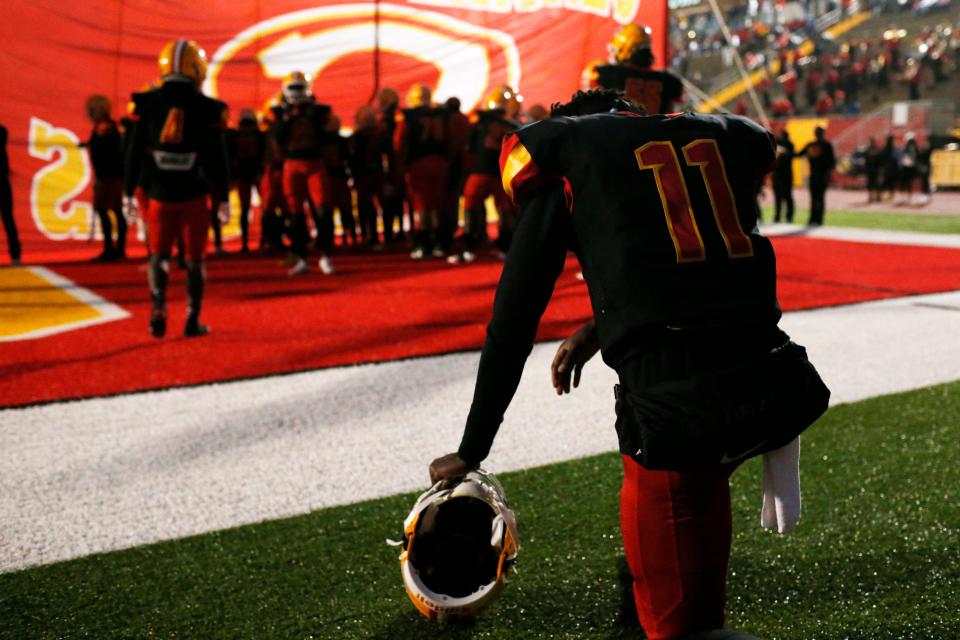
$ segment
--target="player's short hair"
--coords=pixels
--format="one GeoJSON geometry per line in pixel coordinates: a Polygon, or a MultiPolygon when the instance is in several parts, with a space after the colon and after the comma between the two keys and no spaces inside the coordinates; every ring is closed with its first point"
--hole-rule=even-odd
{"type": "Polygon", "coordinates": [[[591,89],[587,91],[577,91],[567,103],[552,103],[550,117],[573,116],[578,116],[619,111],[626,111],[643,115],[647,114],[646,110],[641,106],[630,101],[622,91],[613,89],[591,89]]]}

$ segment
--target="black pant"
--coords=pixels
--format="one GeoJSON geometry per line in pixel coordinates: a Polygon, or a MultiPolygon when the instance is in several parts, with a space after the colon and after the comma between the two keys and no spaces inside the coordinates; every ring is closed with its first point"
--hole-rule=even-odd
{"type": "Polygon", "coordinates": [[[815,173],[811,173],[809,181],[810,197],[811,197],[809,225],[823,225],[825,203],[825,193],[829,183],[828,176],[815,173]]]}
{"type": "Polygon", "coordinates": [[[12,192],[9,177],[3,174],[0,178],[0,215],[6,234],[9,254],[12,260],[19,261],[21,254],[21,248],[13,212],[12,192]]]}
{"type": "Polygon", "coordinates": [[[785,205],[785,218],[786,222],[793,222],[794,214],[794,201],[792,193],[792,179],[782,181],[778,180],[774,180],[773,185],[775,204],[774,221],[778,223],[781,219],[781,208],[785,205]]]}

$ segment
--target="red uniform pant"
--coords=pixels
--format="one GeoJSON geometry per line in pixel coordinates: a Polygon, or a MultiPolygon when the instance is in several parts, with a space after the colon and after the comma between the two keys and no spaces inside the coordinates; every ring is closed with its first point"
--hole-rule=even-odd
{"type": "Polygon", "coordinates": [[[432,211],[438,211],[443,207],[449,164],[446,158],[440,155],[430,155],[419,158],[408,166],[405,175],[406,186],[415,212],[422,213],[432,211]]]}
{"type": "Polygon", "coordinates": [[[170,257],[173,244],[179,235],[183,237],[185,256],[188,260],[197,261],[204,259],[210,223],[210,214],[207,195],[181,202],[163,202],[152,198],[149,202],[145,217],[148,228],[147,236],[149,249],[152,254],[170,257]]]}
{"type": "Polygon", "coordinates": [[[262,202],[262,212],[272,214],[278,211],[284,214],[287,210],[287,205],[283,190],[283,171],[282,167],[268,167],[263,176],[260,183],[260,194],[262,202]]]}
{"type": "Polygon", "coordinates": [[[725,584],[731,541],[731,511],[728,479],[736,464],[693,472],[653,471],[646,469],[627,456],[623,456],[625,474],[621,494],[621,526],[627,562],[634,580],[633,589],[639,621],[650,640],[671,640],[700,630],[719,629],[724,625],[725,584]]]}
{"type": "Polygon", "coordinates": [[[328,191],[326,170],[323,162],[318,159],[286,159],[283,165],[283,190],[290,213],[295,215],[303,211],[304,202],[309,200],[313,207],[318,207],[325,203],[325,195],[328,191]]]}
{"type": "Polygon", "coordinates": [[[498,210],[502,211],[510,207],[511,203],[503,188],[502,181],[500,175],[476,174],[471,174],[467,179],[464,189],[464,208],[468,210],[482,208],[487,197],[493,196],[498,210]]]}

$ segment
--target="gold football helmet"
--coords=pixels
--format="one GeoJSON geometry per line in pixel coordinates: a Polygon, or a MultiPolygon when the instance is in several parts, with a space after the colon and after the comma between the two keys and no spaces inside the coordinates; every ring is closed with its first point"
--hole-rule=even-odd
{"type": "Polygon", "coordinates": [[[407,108],[413,108],[431,105],[432,96],[431,89],[424,83],[416,83],[411,86],[406,95],[405,102],[407,108]]]}
{"type": "Polygon", "coordinates": [[[160,76],[164,79],[173,78],[188,79],[198,86],[205,80],[207,72],[207,62],[206,53],[195,41],[183,39],[169,41],[162,49],[158,58],[160,76]]]}
{"type": "Polygon", "coordinates": [[[523,100],[523,96],[509,86],[505,85],[501,85],[494,88],[487,96],[484,103],[485,108],[490,109],[502,109],[508,117],[514,118],[519,114],[523,100]]]}
{"type": "Polygon", "coordinates": [[[651,45],[652,41],[652,30],[647,26],[639,24],[627,24],[614,34],[609,48],[613,62],[620,64],[636,64],[646,66],[652,63],[651,45]]]}

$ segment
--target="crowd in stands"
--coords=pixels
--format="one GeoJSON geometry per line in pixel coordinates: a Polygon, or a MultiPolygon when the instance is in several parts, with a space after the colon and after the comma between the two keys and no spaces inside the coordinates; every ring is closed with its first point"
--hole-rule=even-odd
{"type": "MultiPolygon", "coordinates": [[[[748,70],[766,69],[767,73],[756,88],[766,109],[775,116],[802,114],[860,114],[892,86],[904,85],[910,100],[922,99],[934,85],[956,79],[960,53],[960,25],[938,20],[938,12],[950,9],[955,0],[886,0],[878,2],[842,3],[752,3],[731,8],[726,16],[733,43],[748,70]],[[872,37],[833,40],[819,32],[817,20],[832,10],[838,19],[857,11],[870,11],[893,25],[872,37]],[[898,16],[907,14],[929,16],[930,24],[913,35],[896,25],[898,16]]],[[[731,67],[735,48],[728,46],[719,24],[711,13],[674,20],[671,44],[674,49],[673,68],[708,94],[723,87],[710,85],[694,63],[705,54],[718,53],[723,56],[723,67],[731,67]]],[[[748,113],[748,101],[743,97],[733,108],[740,113],[748,113]]]]}

